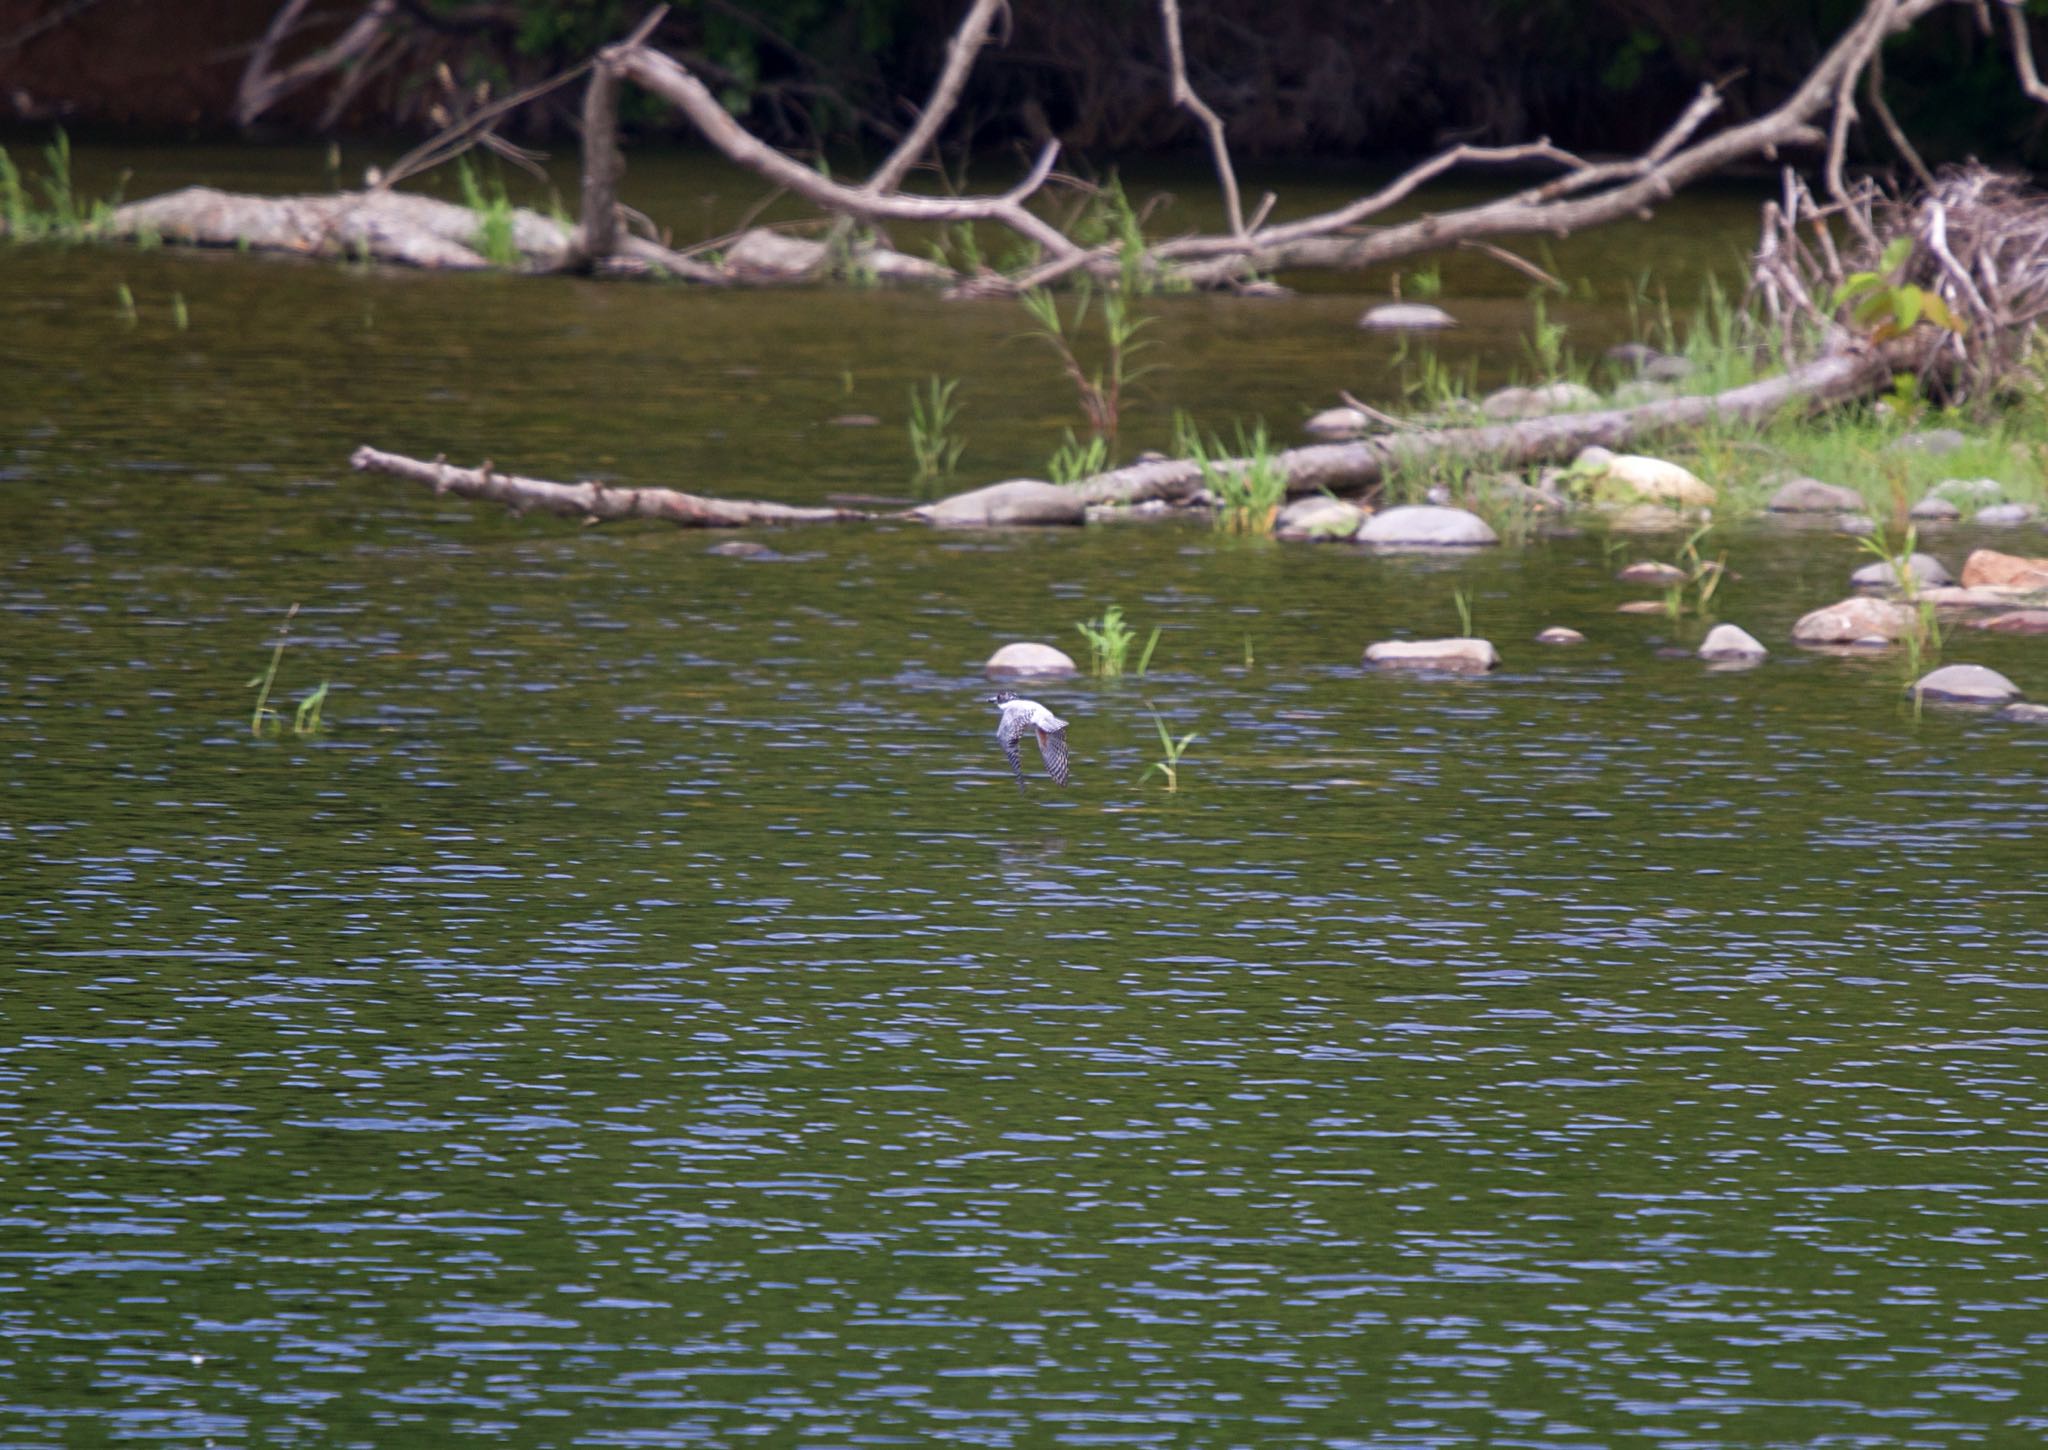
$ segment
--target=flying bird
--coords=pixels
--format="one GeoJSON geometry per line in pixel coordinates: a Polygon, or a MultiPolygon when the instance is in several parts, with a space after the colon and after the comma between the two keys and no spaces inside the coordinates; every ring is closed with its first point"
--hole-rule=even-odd
{"type": "Polygon", "coordinates": [[[1019,744],[1029,734],[1034,734],[1047,771],[1058,784],[1065,786],[1069,779],[1069,764],[1066,734],[1067,724],[1039,702],[1020,698],[1012,692],[1004,691],[987,697],[988,702],[998,707],[1001,713],[996,735],[1021,790],[1028,789],[1020,758],[1019,744]]]}

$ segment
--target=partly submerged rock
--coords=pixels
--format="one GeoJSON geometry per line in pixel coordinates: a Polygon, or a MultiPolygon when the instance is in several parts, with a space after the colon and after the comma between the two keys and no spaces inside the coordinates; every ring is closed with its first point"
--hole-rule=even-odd
{"type": "Polygon", "coordinates": [[[1446,311],[1427,303],[1397,302],[1377,305],[1366,310],[1357,321],[1360,327],[1377,330],[1414,330],[1446,328],[1456,326],[1456,319],[1446,311]]]}
{"type": "Polygon", "coordinates": [[[1794,626],[1791,637],[1800,644],[1853,644],[1894,642],[1918,625],[1918,612],[1904,604],[1867,596],[1858,596],[1806,614],[1794,626]]]}
{"type": "Polygon", "coordinates": [[[1295,500],[1280,510],[1274,521],[1275,537],[1288,540],[1336,541],[1353,538],[1368,518],[1366,511],[1354,503],[1321,495],[1314,495],[1295,500]]]}
{"type": "Polygon", "coordinates": [[[1876,534],[1878,527],[1877,521],[1866,515],[1855,515],[1840,518],[1835,525],[1836,532],[1855,537],[1866,537],[1876,534]]]}
{"type": "Polygon", "coordinates": [[[1367,646],[1363,663],[1380,667],[1470,673],[1484,673],[1498,667],[1500,659],[1493,645],[1486,639],[1467,637],[1427,640],[1383,641],[1367,646]]]}
{"type": "Polygon", "coordinates": [[[984,671],[991,676],[1022,676],[1057,677],[1075,674],[1078,669],[1073,659],[1055,646],[1034,642],[1013,642],[998,649],[985,664],[984,671]]]}
{"type": "Polygon", "coordinates": [[[1580,632],[1572,628],[1561,626],[1552,626],[1544,629],[1534,636],[1535,642],[1556,646],[1565,646],[1586,643],[1586,637],[1580,632]]]}
{"type": "Polygon", "coordinates": [[[2021,502],[2012,502],[1992,505],[1979,509],[1972,517],[1972,523],[1989,527],[2016,527],[2035,521],[2039,513],[2033,505],[2021,502]]]}
{"type": "Polygon", "coordinates": [[[1961,581],[1966,588],[1988,587],[2026,591],[2048,588],[2048,558],[2017,556],[1980,548],[1970,554],[1964,564],[1961,581]]]}
{"type": "Polygon", "coordinates": [[[2020,723],[2041,725],[2048,724],[2048,706],[2026,703],[2013,703],[2005,706],[1999,713],[1999,717],[2020,723]]]}
{"type": "Polygon", "coordinates": [[[1964,621],[1970,627],[1997,633],[2022,634],[2048,634],[2048,609],[2035,608],[2006,611],[1989,617],[1964,621]]]}
{"type": "Polygon", "coordinates": [[[1974,479],[1951,478],[1940,481],[1928,491],[1931,495],[1958,500],[1972,500],[1980,502],[2000,500],[2004,495],[2004,486],[1996,479],[1983,477],[1974,479]]]}
{"type": "Polygon", "coordinates": [[[1695,370],[1695,365],[1689,358],[1675,355],[1664,355],[1650,361],[1641,369],[1644,379],[1655,382],[1676,382],[1688,378],[1695,370]]]}
{"type": "Polygon", "coordinates": [[[1908,514],[1909,518],[1920,523],[1945,523],[1954,521],[1960,517],[1961,511],[1957,504],[1948,499],[1929,495],[1911,506],[1908,514]]]}
{"type": "Polygon", "coordinates": [[[1629,600],[1616,606],[1616,612],[1634,615],[1666,615],[1670,612],[1665,602],[1654,600],[1629,600]]]}
{"type": "Polygon", "coordinates": [[[783,557],[768,546],[756,541],[735,539],[721,542],[708,548],[705,552],[715,556],[761,560],[773,560],[783,557]]]}
{"type": "Polygon", "coordinates": [[[1639,499],[1684,508],[1710,508],[1718,498],[1715,490],[1683,466],[1647,455],[1615,454],[1601,447],[1583,449],[1574,462],[1574,470],[1616,486],[1639,499]]]}
{"type": "Polygon", "coordinates": [[[1767,506],[1769,511],[1779,513],[1860,513],[1866,506],[1863,496],[1854,490],[1808,477],[1795,477],[1782,484],[1773,495],[1767,506]]]}
{"type": "MultiPolygon", "coordinates": [[[[1953,577],[1939,560],[1928,554],[1916,552],[1910,556],[1908,567],[1917,587],[1942,587],[1953,583],[1953,577]]],[[[1893,561],[1881,559],[1852,572],[1850,583],[1857,588],[1886,589],[1898,587],[1899,582],[1893,561]]]]}
{"type": "Polygon", "coordinates": [[[1654,347],[1639,341],[1628,341],[1611,345],[1603,351],[1603,359],[1639,371],[1665,355],[1654,347]]]}
{"type": "Polygon", "coordinates": [[[1619,571],[1616,576],[1619,582],[1665,588],[1682,585],[1690,581],[1691,575],[1686,571],[1671,564],[1652,561],[1643,561],[1630,564],[1619,571]]]}
{"type": "Polygon", "coordinates": [[[1311,416],[1303,425],[1305,432],[1317,438],[1346,439],[1362,436],[1371,430],[1372,424],[1370,417],[1360,409],[1347,406],[1323,410],[1311,416]]]}
{"type": "Polygon", "coordinates": [[[1382,548],[1460,548],[1489,546],[1499,543],[1495,531],[1480,516],[1465,509],[1432,505],[1407,505],[1388,509],[1372,517],[1356,535],[1360,543],[1382,548]]]}
{"type": "Polygon", "coordinates": [[[1941,667],[1924,676],[1909,687],[1910,692],[1921,699],[1975,705],[2003,704],[2016,698],[2022,693],[2008,678],[1988,668],[1970,664],[1955,664],[1941,667]]]}
{"type": "Polygon", "coordinates": [[[1723,622],[1710,631],[1697,652],[1700,658],[1714,662],[1759,661],[1768,655],[1768,649],[1739,626],[1723,622]]]}
{"type": "Polygon", "coordinates": [[[911,511],[913,516],[944,527],[1005,527],[1078,525],[1085,522],[1086,510],[1082,497],[1072,490],[1045,481],[1021,479],[997,483],[946,498],[911,511]]]}
{"type": "Polygon", "coordinates": [[[1652,503],[1639,503],[1616,510],[1607,515],[1607,527],[1611,533],[1646,534],[1678,532],[1688,527],[1689,520],[1685,514],[1675,509],[1652,503]]]}

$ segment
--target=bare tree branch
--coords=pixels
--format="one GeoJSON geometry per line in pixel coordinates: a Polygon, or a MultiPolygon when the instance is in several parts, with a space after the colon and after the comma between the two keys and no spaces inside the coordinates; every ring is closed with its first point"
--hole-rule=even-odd
{"type": "Polygon", "coordinates": [[[338,39],[280,72],[270,69],[277,47],[296,29],[309,0],[286,0],[252,53],[240,80],[234,110],[237,125],[246,129],[265,111],[310,82],[343,67],[366,54],[384,34],[384,29],[396,8],[396,0],[373,0],[338,39]]]}
{"type": "Polygon", "coordinates": [[[1181,19],[1178,0],[1159,0],[1168,52],[1172,102],[1193,114],[1205,129],[1224,198],[1227,217],[1233,237],[1244,237],[1246,230],[1238,185],[1227,144],[1224,123],[1214,110],[1194,91],[1187,74],[1181,19]]]}
{"type": "Polygon", "coordinates": [[[959,97],[996,16],[1005,9],[1006,0],[976,0],[947,43],[945,64],[931,94],[913,126],[865,184],[863,190],[878,196],[895,191],[913,166],[922,158],[958,103],[959,97]]]}

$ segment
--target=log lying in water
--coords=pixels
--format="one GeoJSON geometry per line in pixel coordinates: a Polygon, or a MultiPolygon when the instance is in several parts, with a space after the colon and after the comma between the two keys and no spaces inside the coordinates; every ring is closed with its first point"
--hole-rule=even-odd
{"type": "Polygon", "coordinates": [[[768,502],[714,499],[665,488],[620,488],[593,481],[568,484],[499,473],[488,462],[478,470],[451,466],[440,460],[424,461],[363,446],[350,457],[355,471],[382,473],[429,485],[437,492],[503,503],[516,511],[536,510],[579,517],[589,524],[637,518],[657,519],[687,527],[742,527],[751,525],[848,521],[872,517],[861,511],[837,508],[800,507],[768,502]]]}
{"type": "MultiPolygon", "coordinates": [[[[365,258],[415,267],[470,270],[493,268],[501,264],[487,255],[484,219],[476,209],[415,194],[376,189],[347,193],[278,197],[243,195],[205,187],[191,187],[116,208],[99,233],[107,237],[148,238],[200,246],[239,247],[327,258],[365,258]]],[[[508,212],[501,242],[524,271],[554,271],[573,264],[572,231],[550,218],[522,207],[508,212]]],[[[726,274],[641,238],[626,237],[605,260],[605,269],[622,273],[657,272],[697,282],[724,283],[726,274]]]]}
{"type": "MultiPolygon", "coordinates": [[[[1909,336],[1883,346],[1835,353],[1762,380],[1716,394],[1688,395],[1621,409],[1544,416],[1511,423],[1390,433],[1345,443],[1310,445],[1280,452],[1276,458],[1287,471],[1289,493],[1358,494],[1379,486],[1401,468],[1432,468],[1466,462],[1504,470],[1567,461],[1589,445],[1613,448],[1714,421],[1761,422],[1790,405],[1823,406],[1883,391],[1897,371],[1912,369],[1934,344],[1931,338],[1909,336]]],[[[1200,466],[1188,460],[1153,460],[1095,475],[1074,486],[1091,505],[1185,498],[1202,487],[1200,466]]],[[[1226,471],[1242,461],[1225,459],[1210,466],[1226,471]]]]}

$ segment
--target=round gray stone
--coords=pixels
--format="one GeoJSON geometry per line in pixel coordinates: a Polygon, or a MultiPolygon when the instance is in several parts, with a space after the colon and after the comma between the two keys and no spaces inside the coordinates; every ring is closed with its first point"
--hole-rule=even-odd
{"type": "Polygon", "coordinates": [[[1863,496],[1852,489],[1807,477],[1797,477],[1787,481],[1774,493],[1767,506],[1770,511],[1780,513],[1860,513],[1866,506],[1863,496]]]}
{"type": "Polygon", "coordinates": [[[1933,496],[1929,496],[1914,504],[1909,511],[1909,517],[1920,522],[1947,522],[1959,519],[1961,512],[1960,508],[1949,499],[1933,496]]]}
{"type": "Polygon", "coordinates": [[[1357,535],[1360,543],[1386,548],[1456,548],[1489,546],[1499,543],[1495,530],[1476,514],[1460,508],[1431,505],[1408,505],[1389,509],[1371,517],[1357,535]]]}
{"type": "Polygon", "coordinates": [[[1747,632],[1734,624],[1722,623],[1711,630],[1697,652],[1700,658],[1717,662],[1761,660],[1769,654],[1768,649],[1747,632]]]}
{"type": "Polygon", "coordinates": [[[2037,517],[2037,510],[2030,504],[2015,502],[1992,505],[1978,510],[1971,521],[1979,525],[1995,527],[2014,527],[2033,522],[2037,517]]]}
{"type": "MultiPolygon", "coordinates": [[[[1940,587],[1954,583],[1953,577],[1937,558],[1923,553],[1914,553],[1909,560],[1908,567],[1919,587],[1940,587]]],[[[1850,580],[1854,587],[1886,589],[1897,587],[1899,582],[1892,562],[1884,559],[1855,570],[1850,580]]]]}
{"type": "Polygon", "coordinates": [[[1969,704],[2003,704],[2017,698],[2021,692],[2010,680],[1997,672],[1978,665],[1959,664],[1944,666],[1927,674],[1908,689],[1922,699],[1969,704]]]}
{"type": "Polygon", "coordinates": [[[1083,524],[1086,517],[1086,504],[1078,492],[1041,480],[1019,479],[998,483],[947,498],[914,510],[914,514],[936,525],[954,527],[1006,527],[1083,524]]]}

